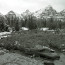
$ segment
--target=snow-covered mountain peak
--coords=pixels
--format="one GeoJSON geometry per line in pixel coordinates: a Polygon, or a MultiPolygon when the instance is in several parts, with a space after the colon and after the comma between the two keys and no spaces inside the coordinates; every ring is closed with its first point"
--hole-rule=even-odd
{"type": "Polygon", "coordinates": [[[21,14],[25,16],[27,15],[30,15],[32,13],[28,10],[27,10],[21,14]]]}
{"type": "Polygon", "coordinates": [[[20,18],[22,18],[21,14],[19,14],[11,10],[12,11],[9,11],[6,15],[6,16],[10,16],[8,15],[20,18]]]}
{"type": "Polygon", "coordinates": [[[15,14],[15,12],[11,10],[11,11],[8,12],[8,14],[15,14]]]}
{"type": "Polygon", "coordinates": [[[44,9],[49,10],[54,8],[50,5],[49,5],[44,9]]]}
{"type": "Polygon", "coordinates": [[[41,9],[35,12],[34,15],[38,18],[45,16],[53,16],[57,14],[56,10],[54,9],[53,8],[50,4],[49,7],[48,5],[45,9],[41,9]]]}
{"type": "Polygon", "coordinates": [[[65,13],[65,9],[61,11],[61,12],[65,13]]]}

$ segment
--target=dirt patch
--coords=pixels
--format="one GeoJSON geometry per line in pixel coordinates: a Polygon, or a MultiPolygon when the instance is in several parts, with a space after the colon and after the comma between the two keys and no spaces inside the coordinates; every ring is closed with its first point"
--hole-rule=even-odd
{"type": "Polygon", "coordinates": [[[37,59],[27,57],[16,53],[7,53],[5,54],[0,56],[0,65],[43,65],[43,62],[40,62],[40,60],[35,60],[37,59]]]}
{"type": "Polygon", "coordinates": [[[55,65],[65,65],[65,55],[61,53],[60,55],[60,59],[55,61],[54,60],[55,65]]]}
{"type": "MultiPolygon", "coordinates": [[[[6,53],[5,53],[1,55],[0,56],[0,65],[44,65],[44,63],[45,59],[37,58],[39,57],[33,58],[26,56],[25,55],[18,52],[19,53],[15,52],[17,53],[13,52],[8,52],[6,53]]],[[[65,65],[65,55],[61,53],[60,55],[60,59],[59,60],[55,60],[54,63],[56,65],[65,65]]]]}

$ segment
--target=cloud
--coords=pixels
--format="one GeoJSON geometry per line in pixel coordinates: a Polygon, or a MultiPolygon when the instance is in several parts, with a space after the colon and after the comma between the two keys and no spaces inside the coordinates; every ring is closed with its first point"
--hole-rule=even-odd
{"type": "Polygon", "coordinates": [[[58,11],[60,11],[65,8],[64,5],[65,7],[65,0],[0,0],[0,12],[4,13],[5,15],[8,11],[12,10],[16,12],[21,13],[27,9],[31,10],[29,11],[34,11],[38,10],[42,8],[44,8],[49,5],[52,5],[54,8],[55,9],[58,11]]]}

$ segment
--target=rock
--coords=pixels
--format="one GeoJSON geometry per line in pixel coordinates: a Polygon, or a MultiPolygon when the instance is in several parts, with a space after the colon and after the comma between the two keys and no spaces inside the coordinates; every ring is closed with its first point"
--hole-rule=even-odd
{"type": "Polygon", "coordinates": [[[50,52],[54,52],[56,51],[46,46],[36,45],[36,48],[34,48],[38,51],[50,52]]]}
{"type": "Polygon", "coordinates": [[[10,50],[3,49],[4,52],[8,53],[9,51],[10,50]]]}
{"type": "Polygon", "coordinates": [[[7,63],[2,64],[4,65],[21,65],[19,63],[7,62],[7,63]]]}
{"type": "Polygon", "coordinates": [[[62,49],[64,50],[60,50],[63,52],[65,52],[65,49],[62,49]]]}
{"type": "Polygon", "coordinates": [[[7,50],[2,47],[0,49],[0,55],[2,55],[9,52],[9,50],[7,50]]]}
{"type": "Polygon", "coordinates": [[[53,65],[55,64],[51,61],[46,61],[45,60],[44,65],[53,65]]]}
{"type": "Polygon", "coordinates": [[[43,45],[43,49],[47,50],[46,51],[54,52],[56,51],[48,47],[44,46],[43,45]]]}
{"type": "Polygon", "coordinates": [[[1,50],[0,51],[0,55],[2,55],[6,53],[5,51],[1,50]]]}
{"type": "Polygon", "coordinates": [[[41,52],[39,53],[40,57],[45,58],[52,60],[59,60],[60,58],[60,56],[56,53],[45,53],[41,52]]]}

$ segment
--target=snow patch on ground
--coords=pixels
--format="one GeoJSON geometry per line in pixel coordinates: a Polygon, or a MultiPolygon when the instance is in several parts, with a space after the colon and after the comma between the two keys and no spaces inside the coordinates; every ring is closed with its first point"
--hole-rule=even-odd
{"type": "Polygon", "coordinates": [[[8,37],[11,33],[12,32],[0,32],[0,39],[3,38],[4,38],[8,37]]]}

